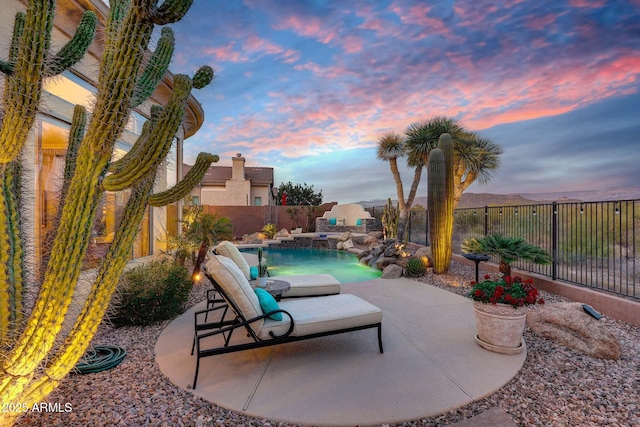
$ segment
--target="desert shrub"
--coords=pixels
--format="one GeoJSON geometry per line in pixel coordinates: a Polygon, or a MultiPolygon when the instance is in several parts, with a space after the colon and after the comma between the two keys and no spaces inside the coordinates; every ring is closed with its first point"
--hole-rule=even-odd
{"type": "Polygon", "coordinates": [[[262,232],[266,234],[267,238],[272,239],[274,238],[278,231],[275,224],[271,223],[268,223],[270,224],[266,224],[262,229],[262,232]]]}
{"type": "Polygon", "coordinates": [[[413,258],[408,261],[405,270],[407,277],[418,277],[424,275],[426,271],[426,267],[424,263],[421,259],[417,258],[413,258]]]}
{"type": "Polygon", "coordinates": [[[124,273],[118,286],[118,295],[115,300],[111,319],[115,326],[146,325],[173,318],[183,312],[184,306],[187,301],[193,285],[186,267],[182,266],[175,262],[167,260],[163,261],[154,261],[134,268],[124,273]]]}

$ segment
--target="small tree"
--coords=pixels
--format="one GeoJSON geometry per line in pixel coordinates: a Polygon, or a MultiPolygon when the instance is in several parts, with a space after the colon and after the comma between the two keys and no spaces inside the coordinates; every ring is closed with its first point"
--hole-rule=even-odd
{"type": "Polygon", "coordinates": [[[192,276],[194,280],[199,272],[200,266],[205,260],[207,252],[213,244],[222,240],[227,240],[233,238],[232,227],[231,221],[226,217],[219,217],[215,214],[203,213],[197,217],[189,225],[185,233],[185,237],[195,242],[199,242],[200,245],[196,259],[192,276]]]}
{"type": "Polygon", "coordinates": [[[277,205],[282,205],[283,195],[286,192],[286,204],[294,206],[317,206],[323,203],[322,189],[317,193],[314,191],[313,186],[306,183],[300,184],[293,184],[289,182],[287,183],[281,183],[278,189],[278,193],[276,201],[277,205]]]}
{"type": "Polygon", "coordinates": [[[500,260],[499,270],[505,277],[511,275],[511,266],[510,264],[520,259],[542,265],[549,264],[553,259],[548,252],[541,248],[527,242],[521,237],[510,237],[496,234],[475,238],[470,238],[462,242],[461,247],[462,251],[466,253],[481,253],[493,256],[497,256],[500,260]]]}

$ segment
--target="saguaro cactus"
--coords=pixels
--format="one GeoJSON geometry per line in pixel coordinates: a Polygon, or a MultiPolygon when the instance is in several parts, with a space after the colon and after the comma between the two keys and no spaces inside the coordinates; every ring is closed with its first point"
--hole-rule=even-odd
{"type": "Polygon", "coordinates": [[[393,206],[390,198],[388,198],[388,203],[383,209],[382,222],[384,234],[385,239],[397,238],[398,226],[400,215],[399,205],[393,206]]]}
{"type": "Polygon", "coordinates": [[[453,143],[450,135],[445,133],[441,135],[439,139],[438,148],[431,150],[428,161],[428,199],[429,231],[434,265],[433,270],[435,274],[442,274],[447,272],[451,261],[452,247],[454,195],[453,164],[453,143]]]}
{"type": "MultiPolygon", "coordinates": [[[[151,194],[158,168],[168,153],[174,136],[183,119],[186,102],[193,87],[203,88],[213,79],[213,69],[204,67],[192,78],[182,75],[174,76],[173,91],[166,106],[153,108],[151,118],[128,156],[110,166],[115,143],[124,129],[132,107],[145,101],[165,74],[173,49],[173,36],[170,29],[164,29],[156,50],[149,60],[144,60],[153,27],[177,21],[187,12],[193,0],[138,1],[112,0],[105,35],[104,51],[100,66],[96,102],[84,137],[72,129],[70,151],[80,139],[76,155],[70,154],[67,158],[60,209],[49,258],[34,306],[26,321],[21,322],[18,316],[22,309],[19,297],[23,289],[22,244],[17,212],[16,173],[19,169],[19,154],[36,116],[44,77],[61,72],[83,56],[91,40],[97,17],[90,12],[84,15],[74,38],[55,55],[48,52],[54,13],[55,0],[30,0],[25,14],[18,14],[8,60],[0,62],[0,71],[5,73],[4,115],[0,129],[0,176],[3,180],[0,195],[0,382],[1,403],[20,402],[30,406],[50,393],[81,357],[103,317],[147,206],[160,206],[177,201],[191,190],[217,156],[202,154],[186,180],[172,189],[156,195],[151,194]],[[132,190],[122,220],[81,312],[69,333],[61,337],[61,331],[88,246],[91,228],[101,195],[106,191],[132,190]]],[[[3,412],[0,416],[0,425],[11,425],[19,414],[3,412]]],[[[84,121],[82,117],[74,118],[74,123],[84,121]]]]}

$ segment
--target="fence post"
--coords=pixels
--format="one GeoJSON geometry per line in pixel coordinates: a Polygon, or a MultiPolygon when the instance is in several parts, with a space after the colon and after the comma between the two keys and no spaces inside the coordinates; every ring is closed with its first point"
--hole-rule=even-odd
{"type": "Polygon", "coordinates": [[[488,233],[488,206],[485,206],[484,209],[484,235],[486,236],[488,233]]]}
{"type": "Polygon", "coordinates": [[[553,256],[552,265],[552,279],[555,280],[557,279],[557,251],[558,227],[557,214],[558,216],[557,207],[557,202],[554,201],[552,204],[552,258],[553,256]]]}

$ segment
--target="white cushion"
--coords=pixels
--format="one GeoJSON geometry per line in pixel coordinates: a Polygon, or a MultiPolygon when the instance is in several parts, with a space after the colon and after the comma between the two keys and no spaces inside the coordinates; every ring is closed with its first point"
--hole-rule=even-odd
{"type": "MultiPolygon", "coordinates": [[[[382,321],[382,312],[379,308],[352,294],[340,294],[321,297],[284,300],[279,303],[280,308],[290,313],[294,320],[294,329],[291,336],[301,336],[379,323],[382,321]]],[[[282,335],[288,330],[290,321],[288,316],[283,313],[283,321],[277,321],[270,319],[266,319],[259,333],[261,339],[270,339],[269,332],[273,331],[275,335],[282,335]]]]}
{"type": "Polygon", "coordinates": [[[250,267],[246,260],[241,253],[234,244],[228,241],[221,241],[214,249],[216,254],[224,256],[233,260],[245,276],[247,280],[251,280],[250,273],[250,267]]]}
{"type": "MultiPolygon", "coordinates": [[[[242,315],[248,320],[263,314],[258,298],[243,274],[234,262],[230,259],[224,256],[212,256],[206,265],[207,269],[214,279],[240,309],[242,315]]],[[[258,320],[250,326],[258,334],[264,320],[258,320]]]]}
{"type": "Polygon", "coordinates": [[[291,287],[289,291],[285,292],[282,296],[283,298],[325,295],[339,294],[341,289],[339,281],[333,276],[329,274],[313,274],[309,275],[272,276],[269,279],[282,280],[290,283],[291,287]]]}

